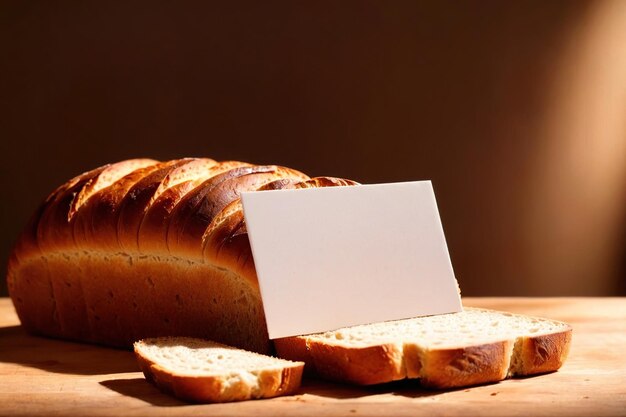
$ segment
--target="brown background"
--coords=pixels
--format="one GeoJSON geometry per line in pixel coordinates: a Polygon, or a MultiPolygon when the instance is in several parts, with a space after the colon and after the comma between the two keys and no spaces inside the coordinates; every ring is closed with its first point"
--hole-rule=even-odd
{"type": "Polygon", "coordinates": [[[0,186],[2,190],[0,254],[3,269],[11,243],[37,204],[53,188],[78,173],[104,163],[137,156],[164,158],[198,156],[281,164],[298,168],[312,175],[335,175],[372,183],[432,178],[457,278],[465,295],[605,295],[626,293],[626,2],[530,1],[507,2],[389,1],[49,2],[4,1],[0,3],[0,186]]]}

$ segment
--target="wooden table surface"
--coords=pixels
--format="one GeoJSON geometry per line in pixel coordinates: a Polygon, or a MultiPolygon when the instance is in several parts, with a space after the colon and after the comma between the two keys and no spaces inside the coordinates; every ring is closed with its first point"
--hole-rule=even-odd
{"type": "Polygon", "coordinates": [[[503,416],[547,415],[552,416],[601,415],[626,416],[626,298],[465,298],[464,304],[552,318],[569,322],[574,328],[572,346],[569,358],[559,372],[527,378],[508,380],[496,384],[446,391],[425,390],[413,381],[403,381],[371,387],[357,387],[311,380],[305,381],[298,395],[272,399],[223,404],[197,405],[186,404],[160,392],[143,378],[130,351],[111,349],[32,336],[21,328],[9,299],[3,297],[0,301],[0,415],[104,415],[120,416],[202,415],[206,416],[253,415],[258,417],[273,415],[323,416],[338,415],[457,415],[465,417],[474,415],[503,416]]]}

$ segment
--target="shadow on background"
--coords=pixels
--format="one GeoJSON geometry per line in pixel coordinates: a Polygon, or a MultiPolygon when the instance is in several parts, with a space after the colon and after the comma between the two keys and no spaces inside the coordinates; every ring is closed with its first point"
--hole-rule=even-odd
{"type": "Polygon", "coordinates": [[[187,2],[183,4],[161,1],[67,3],[4,1],[0,5],[0,185],[4,196],[1,211],[0,267],[5,267],[10,245],[43,196],[75,174],[105,163],[140,156],[168,159],[187,155],[288,165],[312,175],[344,176],[366,183],[433,179],[455,271],[465,295],[595,295],[626,294],[626,110],[626,3],[617,1],[462,1],[351,1],[339,2],[243,1],[187,2]]]}

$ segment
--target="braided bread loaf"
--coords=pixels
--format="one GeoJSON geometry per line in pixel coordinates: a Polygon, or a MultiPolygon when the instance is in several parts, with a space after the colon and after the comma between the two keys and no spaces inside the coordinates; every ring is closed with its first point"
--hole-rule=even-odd
{"type": "Polygon", "coordinates": [[[7,280],[10,294],[22,324],[32,332],[50,336],[109,345],[127,347],[140,338],[172,335],[200,337],[267,354],[270,349],[257,279],[239,198],[241,191],[355,185],[353,181],[326,177],[310,178],[301,172],[278,166],[259,166],[241,162],[219,162],[209,159],[186,158],[164,162],[147,159],[134,159],[104,166],[77,176],[54,191],[38,209],[17,242],[9,260],[7,280]]]}

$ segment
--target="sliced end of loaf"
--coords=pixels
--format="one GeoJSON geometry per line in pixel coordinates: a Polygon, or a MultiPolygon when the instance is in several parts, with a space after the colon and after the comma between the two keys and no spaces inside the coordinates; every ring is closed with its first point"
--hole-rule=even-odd
{"type": "Polygon", "coordinates": [[[304,363],[275,358],[200,339],[179,337],[148,338],[134,343],[134,350],[142,371],[148,380],[154,383],[161,389],[185,401],[198,402],[224,402],[273,397],[292,394],[297,391],[300,385],[304,363]]]}

